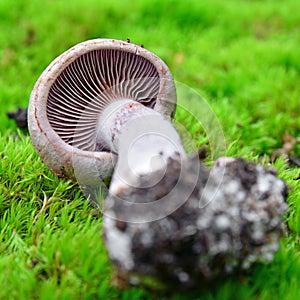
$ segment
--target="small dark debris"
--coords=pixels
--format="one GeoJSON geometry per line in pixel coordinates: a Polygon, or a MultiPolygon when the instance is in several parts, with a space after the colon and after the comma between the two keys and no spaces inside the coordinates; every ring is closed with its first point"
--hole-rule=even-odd
{"type": "Polygon", "coordinates": [[[8,118],[13,119],[15,119],[17,126],[21,129],[26,129],[28,128],[27,119],[27,108],[20,108],[20,106],[16,112],[8,112],[7,114],[8,118]]]}
{"type": "Polygon", "coordinates": [[[279,156],[284,155],[289,156],[290,152],[294,150],[295,146],[296,146],[297,140],[292,134],[287,131],[286,131],[282,137],[281,136],[282,148],[278,149],[275,150],[272,156],[272,160],[276,160],[279,156]]]}
{"type": "Polygon", "coordinates": [[[300,180],[300,172],[298,176],[298,177],[292,179],[295,180],[300,180]]]}
{"type": "Polygon", "coordinates": [[[300,158],[299,158],[295,156],[291,156],[290,154],[289,159],[289,163],[294,165],[300,167],[300,158]]]}
{"type": "Polygon", "coordinates": [[[32,268],[38,265],[39,263],[39,259],[37,258],[33,258],[31,262],[31,264],[32,268]]]}
{"type": "Polygon", "coordinates": [[[201,147],[198,149],[198,156],[200,160],[205,160],[203,159],[207,158],[208,154],[208,148],[206,145],[201,147]]]}

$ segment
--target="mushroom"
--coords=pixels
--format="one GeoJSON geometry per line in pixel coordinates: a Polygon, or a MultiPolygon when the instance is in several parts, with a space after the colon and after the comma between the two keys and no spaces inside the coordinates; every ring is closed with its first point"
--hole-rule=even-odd
{"type": "MultiPolygon", "coordinates": [[[[140,177],[141,185],[147,188],[134,187],[120,190],[117,195],[110,193],[107,199],[103,220],[104,240],[110,256],[116,267],[115,282],[123,286],[127,284],[133,285],[142,284],[152,287],[175,290],[203,286],[210,282],[227,277],[231,274],[242,274],[249,271],[258,263],[267,263],[272,261],[275,253],[279,247],[279,241],[286,231],[282,219],[287,210],[286,197],[287,188],[284,182],[276,177],[274,170],[237,158],[220,157],[214,164],[211,170],[207,170],[202,164],[198,168],[198,156],[193,156],[181,160],[170,159],[163,178],[154,186],[147,186],[151,179],[140,177]],[[139,212],[146,221],[152,211],[153,222],[143,222],[142,217],[138,218],[139,212]],[[163,198],[168,201],[169,206],[158,203],[163,198]],[[180,204],[178,208],[170,211],[174,203],[180,204]]],[[[151,175],[156,178],[156,172],[151,175]]]]}
{"type": "MultiPolygon", "coordinates": [[[[111,175],[116,157],[108,147],[97,136],[99,119],[104,109],[112,103],[119,100],[130,99],[140,103],[163,116],[164,119],[170,119],[175,110],[176,96],[172,75],[163,61],[151,52],[139,46],[127,42],[110,39],[96,39],[83,42],[73,47],[56,58],[45,70],[37,81],[31,93],[28,111],[28,123],[31,139],[38,153],[46,164],[55,174],[72,178],[77,177],[76,170],[79,169],[81,174],[88,174],[85,179],[92,183],[100,178],[105,179],[111,175]]],[[[110,125],[104,126],[107,130],[110,125]]]]}
{"type": "Polygon", "coordinates": [[[83,185],[98,187],[100,180],[110,176],[116,162],[109,189],[109,193],[105,200],[103,220],[104,240],[109,255],[119,273],[134,285],[142,281],[144,276],[151,276],[164,284],[174,284],[183,288],[194,286],[203,280],[216,278],[242,269],[247,269],[257,262],[271,260],[278,247],[279,241],[284,232],[281,220],[286,211],[286,186],[273,170],[235,158],[219,158],[209,171],[196,156],[187,157],[179,136],[170,121],[175,109],[176,95],[172,75],[162,60],[144,48],[122,41],[98,39],[79,44],[67,51],[52,62],[38,80],[31,94],[28,116],[30,133],[34,145],[47,166],[59,175],[74,177],[83,185]]]}

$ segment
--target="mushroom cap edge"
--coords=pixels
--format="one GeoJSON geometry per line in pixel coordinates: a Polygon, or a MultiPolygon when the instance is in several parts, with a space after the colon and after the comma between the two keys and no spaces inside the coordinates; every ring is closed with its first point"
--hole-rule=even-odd
{"type": "Polygon", "coordinates": [[[140,46],[119,40],[109,39],[93,39],[77,44],[57,57],[42,73],[36,83],[31,93],[28,110],[28,127],[32,142],[39,155],[50,170],[60,177],[76,178],[81,175],[81,182],[85,182],[88,184],[93,184],[94,180],[103,179],[110,177],[113,171],[114,165],[116,161],[116,156],[110,152],[101,151],[97,152],[81,150],[68,144],[54,131],[47,118],[47,101],[50,88],[60,73],[78,57],[93,50],[106,49],[115,49],[130,52],[143,57],[150,61],[157,69],[160,79],[160,86],[154,109],[163,115],[166,119],[170,119],[174,113],[176,106],[176,94],[174,82],[172,75],[166,64],[157,56],[148,50],[140,46]]]}

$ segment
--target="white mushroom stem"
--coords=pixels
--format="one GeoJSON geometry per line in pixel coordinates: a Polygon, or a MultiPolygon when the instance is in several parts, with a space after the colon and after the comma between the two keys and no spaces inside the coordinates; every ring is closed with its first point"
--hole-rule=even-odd
{"type": "MultiPolygon", "coordinates": [[[[111,193],[117,192],[120,188],[127,186],[135,187],[139,181],[139,178],[155,171],[161,170],[162,177],[163,176],[169,158],[185,158],[186,154],[181,142],[181,140],[177,132],[171,124],[169,120],[164,119],[161,114],[133,100],[125,99],[111,103],[102,113],[98,123],[97,138],[97,143],[104,145],[113,152],[118,153],[118,160],[113,177],[110,188],[111,193]]],[[[156,178],[157,182],[162,178],[156,178]]],[[[155,182],[150,183],[155,185],[155,182]]]]}

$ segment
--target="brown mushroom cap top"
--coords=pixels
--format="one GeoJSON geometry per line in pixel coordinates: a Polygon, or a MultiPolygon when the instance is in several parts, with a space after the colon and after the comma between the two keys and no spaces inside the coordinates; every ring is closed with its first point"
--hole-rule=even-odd
{"type": "Polygon", "coordinates": [[[168,68],[162,60],[149,51],[141,47],[127,42],[109,39],[95,39],[78,44],[57,57],[46,69],[39,78],[31,94],[28,113],[29,132],[33,143],[37,151],[47,166],[58,175],[70,177],[76,177],[76,169],[80,168],[80,172],[92,173],[87,176],[105,178],[111,174],[115,157],[111,152],[102,145],[97,144],[96,139],[97,122],[102,111],[111,102],[122,99],[132,99],[152,108],[168,118],[174,113],[176,102],[176,94],[172,76],[168,68]]]}

